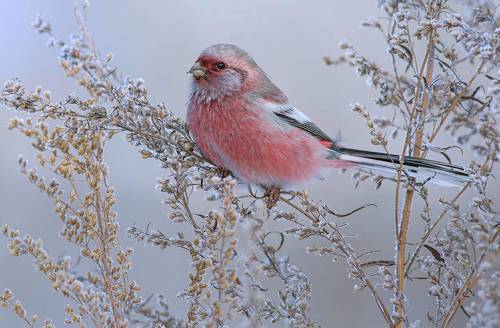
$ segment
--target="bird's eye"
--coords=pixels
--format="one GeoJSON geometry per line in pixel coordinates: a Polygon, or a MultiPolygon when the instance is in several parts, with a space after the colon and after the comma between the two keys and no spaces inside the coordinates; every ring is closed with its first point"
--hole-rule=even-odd
{"type": "Polygon", "coordinates": [[[222,70],[226,68],[226,67],[225,63],[221,62],[217,62],[215,65],[217,69],[222,70]]]}

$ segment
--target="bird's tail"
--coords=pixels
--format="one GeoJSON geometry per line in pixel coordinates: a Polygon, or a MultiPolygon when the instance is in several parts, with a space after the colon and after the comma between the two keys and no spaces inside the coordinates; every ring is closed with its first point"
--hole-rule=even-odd
{"type": "MultiPolygon", "coordinates": [[[[404,157],[403,166],[404,171],[403,178],[407,176],[415,177],[420,182],[428,180],[437,184],[449,186],[450,185],[456,186],[471,181],[471,177],[462,167],[437,161],[417,158],[413,157],[404,157]]],[[[331,147],[332,155],[332,159],[339,160],[350,163],[357,167],[385,175],[395,176],[399,168],[401,163],[399,155],[387,154],[341,147],[337,146],[331,147]]]]}

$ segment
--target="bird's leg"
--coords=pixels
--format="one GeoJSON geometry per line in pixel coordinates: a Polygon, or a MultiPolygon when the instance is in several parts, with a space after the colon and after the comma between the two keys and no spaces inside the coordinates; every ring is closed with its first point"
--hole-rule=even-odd
{"type": "Polygon", "coordinates": [[[223,179],[231,174],[231,172],[225,168],[223,167],[218,167],[216,170],[216,175],[223,179]]]}
{"type": "Polygon", "coordinates": [[[278,201],[281,193],[280,187],[273,186],[271,187],[267,187],[264,194],[265,199],[267,204],[267,208],[270,209],[274,207],[278,201]]]}

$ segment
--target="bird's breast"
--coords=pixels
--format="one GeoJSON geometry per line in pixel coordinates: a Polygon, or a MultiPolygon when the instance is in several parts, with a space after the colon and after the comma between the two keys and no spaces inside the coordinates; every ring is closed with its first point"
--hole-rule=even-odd
{"type": "Polygon", "coordinates": [[[188,124],[199,149],[216,165],[228,169],[246,182],[267,185],[284,186],[303,182],[318,175],[321,170],[325,165],[325,148],[319,140],[299,129],[284,125],[277,120],[271,112],[254,105],[250,102],[243,99],[235,99],[224,102],[216,102],[208,104],[190,103],[188,110],[188,124]]]}

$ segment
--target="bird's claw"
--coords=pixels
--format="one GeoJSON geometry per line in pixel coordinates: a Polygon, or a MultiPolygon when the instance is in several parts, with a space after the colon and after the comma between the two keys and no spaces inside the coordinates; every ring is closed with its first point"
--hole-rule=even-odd
{"type": "Polygon", "coordinates": [[[269,209],[273,208],[275,206],[279,199],[281,192],[280,188],[276,187],[270,187],[266,189],[264,195],[267,207],[269,209]]]}
{"type": "Polygon", "coordinates": [[[218,167],[216,170],[216,175],[223,179],[230,175],[230,171],[225,168],[221,167],[218,167]]]}

